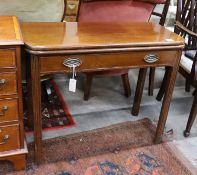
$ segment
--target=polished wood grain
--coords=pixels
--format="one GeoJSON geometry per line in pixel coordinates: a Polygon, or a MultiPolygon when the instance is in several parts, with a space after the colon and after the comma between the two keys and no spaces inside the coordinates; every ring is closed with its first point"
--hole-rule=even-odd
{"type": "Polygon", "coordinates": [[[163,138],[159,137],[164,131],[165,125],[167,118],[170,105],[170,104],[172,97],[174,87],[176,79],[176,77],[178,70],[180,60],[182,53],[182,51],[178,51],[177,53],[177,57],[175,58],[176,62],[173,67],[167,67],[167,71],[166,69],[168,76],[166,82],[166,92],[164,96],[162,105],[159,120],[157,126],[161,126],[156,128],[156,135],[154,141],[155,143],[159,143],[163,140],[161,139],[163,138]]]}
{"type": "Polygon", "coordinates": [[[143,68],[142,67],[139,71],[139,77],[137,83],[136,90],[134,98],[134,104],[131,112],[134,116],[138,115],[141,101],[143,90],[144,85],[147,71],[147,69],[143,68]]]}
{"type": "Polygon", "coordinates": [[[179,36],[167,30],[163,27],[153,23],[149,23],[143,22],[141,23],[22,23],[21,28],[23,35],[24,40],[26,47],[34,51],[41,51],[62,50],[95,49],[103,49],[112,48],[116,49],[121,48],[140,47],[171,46],[183,45],[183,39],[179,36]]]}
{"type": "Polygon", "coordinates": [[[26,156],[28,152],[26,143],[22,144],[24,145],[24,148],[22,149],[18,149],[13,152],[5,151],[6,152],[1,152],[0,156],[0,160],[7,160],[11,162],[14,162],[14,169],[17,170],[24,170],[26,167],[26,156]]]}
{"type": "Polygon", "coordinates": [[[23,102],[22,85],[22,76],[21,69],[22,71],[21,58],[22,58],[21,55],[21,45],[20,47],[19,45],[15,47],[16,51],[16,58],[18,58],[17,61],[17,84],[18,98],[19,96],[18,101],[18,109],[19,115],[20,135],[21,149],[24,149],[24,143],[25,137],[24,124],[24,120],[23,115],[24,117],[23,108],[23,102]]]}
{"type": "MultiPolygon", "coordinates": [[[[66,73],[72,70],[65,67],[63,63],[66,58],[79,58],[82,62],[81,66],[75,69],[78,71],[88,71],[86,72],[127,68],[141,68],[165,66],[170,68],[166,89],[167,93],[163,102],[156,133],[155,138],[155,143],[160,143],[166,121],[172,93],[176,76],[177,69],[182,49],[184,45],[183,39],[179,36],[167,30],[159,25],[151,23],[69,23],[21,23],[21,27],[25,43],[25,49],[29,55],[28,58],[28,81],[30,117],[34,125],[35,149],[35,159],[38,164],[42,161],[42,129],[41,110],[40,77],[47,74],[62,73],[66,73]],[[159,60],[153,63],[148,63],[144,61],[144,57],[148,54],[153,54],[158,56],[159,60]]],[[[134,104],[134,108],[138,110],[138,103],[134,104]]]]}
{"type": "Polygon", "coordinates": [[[79,58],[82,62],[81,66],[80,66],[75,69],[79,72],[81,71],[85,72],[94,71],[96,68],[98,72],[99,71],[108,70],[113,67],[113,69],[131,68],[144,67],[155,67],[156,65],[167,66],[173,65],[175,60],[171,58],[173,58],[177,56],[177,52],[175,51],[161,51],[153,50],[149,51],[141,51],[125,52],[115,53],[91,54],[87,55],[87,54],[80,55],[58,56],[41,57],[40,60],[40,73],[44,75],[45,74],[57,73],[62,72],[71,72],[70,68],[64,66],[63,63],[65,59],[70,58],[79,58]],[[151,64],[147,63],[144,61],[144,57],[149,54],[154,54],[158,56],[159,60],[156,62],[151,64]]]}
{"type": "Polygon", "coordinates": [[[20,147],[19,130],[19,126],[17,125],[12,125],[8,126],[4,125],[6,126],[0,126],[0,151],[6,151],[19,149],[20,147]],[[9,138],[5,140],[4,141],[4,137],[7,135],[9,138]]]}
{"type": "Polygon", "coordinates": [[[33,116],[32,119],[33,119],[34,129],[34,137],[35,135],[34,140],[36,144],[35,149],[35,161],[38,163],[42,161],[42,129],[41,110],[41,93],[40,74],[40,60],[35,56],[33,55],[32,54],[30,62],[31,60],[30,66],[31,64],[30,71],[30,75],[31,75],[30,79],[31,85],[29,82],[28,89],[31,99],[30,103],[29,103],[31,111],[30,109],[30,111],[33,116]],[[40,127],[37,127],[38,126],[40,127]]]}
{"type": "Polygon", "coordinates": [[[15,168],[13,169],[17,171],[24,170],[26,167],[26,155],[28,152],[26,148],[24,151],[25,152],[20,153],[20,154],[8,156],[2,157],[0,157],[0,160],[7,160],[11,162],[14,162],[13,167],[15,168]]]}
{"type": "Polygon", "coordinates": [[[23,41],[20,29],[19,24],[16,17],[8,16],[1,16],[0,19],[0,160],[8,160],[12,162],[16,170],[18,169],[25,168],[26,160],[25,158],[27,153],[27,148],[24,148],[24,137],[23,114],[22,94],[21,71],[21,45],[23,45],[23,41]]]}
{"type": "Polygon", "coordinates": [[[16,80],[17,82],[16,73],[17,72],[2,72],[4,73],[0,73],[0,95],[4,95],[15,94],[17,93],[17,85],[16,80]]]}
{"type": "Polygon", "coordinates": [[[0,46],[3,45],[3,46],[8,45],[22,45],[23,43],[22,37],[20,29],[19,24],[16,17],[12,16],[1,16],[0,19],[0,46]]]}
{"type": "Polygon", "coordinates": [[[12,68],[16,67],[15,52],[15,50],[13,49],[0,49],[0,68],[12,68]]]}
{"type": "MultiPolygon", "coordinates": [[[[195,20],[197,15],[196,1],[194,0],[190,0],[186,1],[182,0],[178,0],[177,3],[177,7],[174,32],[185,38],[185,46],[184,50],[187,52],[190,50],[196,50],[197,48],[197,33],[196,35],[197,27],[197,20],[195,20]]],[[[185,90],[188,92],[190,91],[190,87],[191,85],[196,86],[195,83],[195,79],[193,83],[193,77],[197,75],[197,67],[195,62],[195,58],[192,58],[193,62],[192,68],[193,67],[194,69],[189,73],[183,69],[180,65],[179,71],[184,77],[186,80],[185,86],[185,90]],[[195,73],[192,72],[194,71],[195,73]]],[[[162,83],[162,85],[157,96],[157,100],[161,101],[160,100],[162,99],[164,92],[165,80],[164,78],[164,83],[162,83]]],[[[150,85],[149,89],[153,90],[153,86],[152,86],[154,79],[154,73],[150,75],[150,79],[152,80],[152,82],[150,81],[151,85],[150,85]]]]}
{"type": "MultiPolygon", "coordinates": [[[[141,16],[147,17],[148,18],[141,20],[144,22],[148,22],[150,18],[150,16],[156,15],[158,17],[159,23],[160,25],[164,26],[165,21],[168,10],[170,4],[170,0],[166,0],[164,6],[163,4],[163,9],[162,9],[158,12],[154,12],[153,10],[151,15],[151,10],[145,7],[148,3],[142,2],[141,3],[137,5],[138,2],[131,2],[131,4],[126,4],[126,2],[120,0],[118,1],[109,1],[107,6],[106,7],[102,0],[100,2],[99,0],[96,2],[92,1],[90,2],[86,2],[82,1],[80,7],[81,9],[78,17],[78,21],[84,21],[89,22],[93,20],[94,21],[101,21],[99,22],[106,21],[104,20],[110,21],[110,19],[114,22],[114,16],[117,16],[118,19],[116,20],[115,21],[121,21],[119,22],[128,21],[132,22],[140,20],[141,16]],[[131,7],[133,7],[133,9],[128,10],[128,15],[126,18],[124,9],[127,5],[131,7]],[[140,8],[142,11],[142,15],[137,15],[134,19],[133,17],[136,10],[137,12],[140,8]],[[115,7],[119,6],[119,10],[118,13],[114,11],[116,13],[113,13],[113,8],[117,8],[115,7]],[[93,7],[92,12],[89,13],[88,9],[92,9],[93,7]],[[103,9],[104,8],[110,12],[104,12],[103,9]],[[92,15],[91,19],[87,16],[88,12],[91,17],[92,15]],[[145,12],[146,10],[150,12],[146,14],[145,12]],[[101,16],[101,20],[99,17],[99,12],[101,16]],[[132,14],[131,10],[132,11],[135,12],[133,14],[132,14]],[[129,16],[130,11],[131,13],[129,16]],[[110,10],[111,7],[111,12],[110,10]]],[[[115,70],[115,74],[114,75],[114,70],[109,70],[104,72],[107,74],[102,76],[114,76],[116,73],[116,76],[121,76],[122,80],[123,82],[127,81],[129,83],[124,84],[124,89],[130,89],[130,86],[129,79],[126,79],[125,76],[122,76],[127,74],[128,77],[128,71],[129,70],[125,69],[123,75],[122,72],[123,72],[121,69],[119,75],[117,70],[115,70]]],[[[89,79],[93,79],[93,76],[97,76],[97,74],[95,73],[101,74],[100,70],[99,72],[92,72],[92,76],[89,72],[89,74],[85,73],[86,77],[85,79],[90,84],[84,86],[87,86],[85,87],[91,86],[89,79]],[[87,76],[91,76],[90,78],[87,76]]],[[[155,4],[148,4],[153,8],[157,5],[155,4]]],[[[85,93],[86,89],[84,89],[84,93],[88,94],[89,93],[85,93]]],[[[85,99],[88,99],[88,95],[87,98],[85,99]]]]}
{"type": "Polygon", "coordinates": [[[5,122],[12,122],[14,119],[14,121],[18,121],[18,100],[17,98],[15,99],[0,99],[0,123],[5,122]],[[7,110],[4,110],[5,107],[7,107],[7,110]]]}

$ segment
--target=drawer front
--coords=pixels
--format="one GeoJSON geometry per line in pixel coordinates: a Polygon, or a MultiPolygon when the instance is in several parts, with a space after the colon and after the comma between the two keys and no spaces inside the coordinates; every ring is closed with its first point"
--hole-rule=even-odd
{"type": "Polygon", "coordinates": [[[69,68],[64,66],[63,63],[65,59],[70,58],[78,58],[81,60],[82,64],[78,67],[75,69],[78,71],[84,71],[82,72],[88,71],[101,70],[105,70],[113,68],[115,69],[126,68],[144,67],[173,65],[178,55],[178,51],[163,51],[145,52],[139,51],[141,52],[137,52],[110,54],[111,53],[105,54],[89,54],[85,55],[63,56],[59,56],[41,57],[40,62],[41,74],[60,72],[69,72],[72,70],[69,68]],[[146,62],[144,59],[147,55],[151,55],[149,54],[154,55],[153,54],[157,56],[158,60],[154,62],[150,63],[146,62]]]}
{"type": "Polygon", "coordinates": [[[4,49],[0,49],[0,68],[12,68],[16,66],[15,52],[14,50],[4,49]]]}
{"type": "Polygon", "coordinates": [[[18,120],[18,100],[16,99],[0,99],[0,123],[3,122],[15,120],[18,120]]]}
{"type": "Polygon", "coordinates": [[[4,95],[15,94],[17,93],[16,76],[16,73],[14,72],[10,72],[8,73],[0,73],[0,95],[4,95]]]}
{"type": "Polygon", "coordinates": [[[77,16],[79,5],[79,1],[69,0],[67,0],[66,9],[66,15],[72,16],[70,15],[74,16],[77,16]]]}
{"type": "Polygon", "coordinates": [[[19,131],[19,127],[18,125],[14,125],[12,126],[7,126],[1,127],[0,125],[0,152],[12,150],[19,149],[20,147],[19,131]]]}

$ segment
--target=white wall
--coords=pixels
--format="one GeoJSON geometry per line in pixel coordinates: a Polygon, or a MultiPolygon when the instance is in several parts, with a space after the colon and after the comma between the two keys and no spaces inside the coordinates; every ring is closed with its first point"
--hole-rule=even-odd
{"type": "Polygon", "coordinates": [[[62,17],[64,10],[64,0],[0,0],[0,16],[5,15],[14,15],[18,17],[21,21],[60,21],[62,17]]]}

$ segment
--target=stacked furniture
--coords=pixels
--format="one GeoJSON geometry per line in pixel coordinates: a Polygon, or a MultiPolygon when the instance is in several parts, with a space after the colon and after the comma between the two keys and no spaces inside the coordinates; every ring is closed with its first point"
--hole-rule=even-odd
{"type": "Polygon", "coordinates": [[[0,160],[7,160],[12,161],[16,170],[24,169],[26,164],[26,159],[27,149],[26,144],[24,141],[23,110],[22,101],[21,72],[21,47],[23,44],[22,35],[21,37],[20,29],[16,17],[0,17],[0,160]]]}

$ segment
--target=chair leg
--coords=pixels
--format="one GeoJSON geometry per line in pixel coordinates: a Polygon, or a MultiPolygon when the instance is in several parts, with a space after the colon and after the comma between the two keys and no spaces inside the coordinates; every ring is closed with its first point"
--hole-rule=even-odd
{"type": "Polygon", "coordinates": [[[92,84],[93,78],[93,76],[91,75],[86,75],[86,79],[84,91],[84,99],[86,102],[89,98],[92,84]]]}
{"type": "Polygon", "coordinates": [[[197,89],[195,89],[192,94],[194,97],[196,95],[197,91],[197,89]]]}
{"type": "Polygon", "coordinates": [[[168,72],[166,67],[166,69],[165,74],[160,88],[156,98],[157,101],[161,101],[164,95],[166,87],[165,87],[167,83],[168,74],[169,70],[168,72]]]}
{"type": "Polygon", "coordinates": [[[154,86],[155,70],[155,68],[150,68],[149,78],[149,82],[148,93],[149,96],[153,96],[154,86]]]}
{"type": "Polygon", "coordinates": [[[184,136],[187,137],[190,135],[190,131],[196,117],[197,113],[197,93],[195,93],[195,94],[192,106],[189,117],[186,128],[184,132],[184,136]]]}
{"type": "Polygon", "coordinates": [[[191,82],[190,84],[190,79],[186,79],[185,86],[185,90],[186,92],[190,92],[190,86],[191,82]]]}
{"type": "Polygon", "coordinates": [[[136,89],[134,100],[132,111],[132,113],[131,111],[132,115],[137,116],[139,112],[140,105],[142,97],[142,95],[144,87],[145,80],[147,71],[147,68],[141,68],[139,72],[137,84],[136,89]]]}
{"type": "Polygon", "coordinates": [[[126,97],[130,97],[131,95],[131,90],[128,76],[128,73],[121,75],[123,85],[124,89],[124,93],[126,97]]]}

